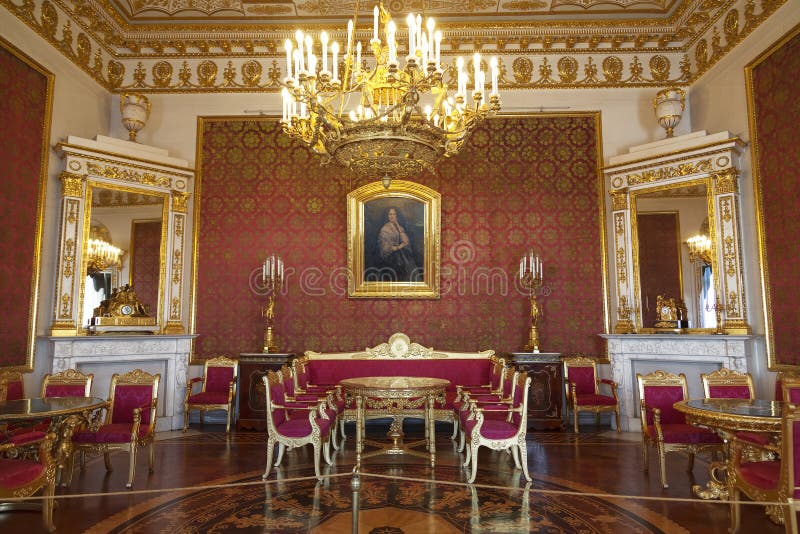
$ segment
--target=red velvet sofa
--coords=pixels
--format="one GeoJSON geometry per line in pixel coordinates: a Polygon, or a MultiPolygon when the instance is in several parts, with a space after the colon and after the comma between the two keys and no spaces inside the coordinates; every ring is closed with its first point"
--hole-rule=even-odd
{"type": "MultiPolygon", "coordinates": [[[[441,378],[449,381],[444,405],[437,404],[435,411],[435,420],[452,422],[454,414],[453,404],[458,386],[489,385],[491,368],[498,359],[493,350],[474,352],[441,352],[411,342],[406,334],[396,333],[386,343],[354,353],[321,353],[309,351],[293,362],[296,387],[302,390],[308,385],[335,388],[343,379],[373,376],[407,376],[441,378]]],[[[403,416],[423,418],[423,409],[409,409],[402,412],[403,416]]],[[[355,420],[355,409],[348,403],[344,413],[345,420],[355,420]]]]}

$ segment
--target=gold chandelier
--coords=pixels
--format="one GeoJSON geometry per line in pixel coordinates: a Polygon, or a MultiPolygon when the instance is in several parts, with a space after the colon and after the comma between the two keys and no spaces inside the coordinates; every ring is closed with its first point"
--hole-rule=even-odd
{"type": "Polygon", "coordinates": [[[110,234],[105,226],[93,223],[90,227],[90,236],[87,243],[87,273],[90,275],[114,267],[120,268],[122,264],[122,260],[123,250],[111,244],[110,234]]]}
{"type": "Polygon", "coordinates": [[[382,178],[386,187],[392,179],[408,179],[424,170],[432,171],[437,160],[457,154],[470,133],[484,118],[500,109],[497,58],[491,58],[491,93],[485,98],[486,74],[479,54],[474,54],[472,69],[473,91],[468,95],[467,87],[469,74],[462,58],[458,58],[454,69],[440,63],[442,34],[429,17],[423,27],[422,16],[411,14],[407,17],[408,54],[403,65],[398,61],[397,26],[381,3],[374,8],[372,39],[368,42],[375,60],[371,68],[362,57],[362,42],[354,42],[358,7],[356,3],[356,16],[348,22],[347,37],[343,59],[343,74],[340,78],[339,43],[331,42],[326,32],[320,33],[321,61],[313,52],[315,45],[312,37],[298,30],[294,41],[285,41],[287,76],[284,81],[282,123],[284,132],[299,139],[327,163],[332,159],[362,177],[382,178]],[[449,94],[450,87],[445,78],[445,71],[455,82],[454,95],[449,94]]]}

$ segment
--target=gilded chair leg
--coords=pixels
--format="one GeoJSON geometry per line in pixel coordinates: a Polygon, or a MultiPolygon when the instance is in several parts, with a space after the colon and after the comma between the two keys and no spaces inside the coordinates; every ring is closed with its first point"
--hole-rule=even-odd
{"type": "Polygon", "coordinates": [[[127,488],[132,488],[133,484],[135,471],[137,450],[137,444],[131,444],[130,449],[129,472],[128,482],[126,485],[127,488]]]}
{"type": "Polygon", "coordinates": [[[183,432],[186,433],[188,428],[189,410],[188,406],[186,403],[184,406],[184,413],[183,428],[183,432]]]}
{"type": "Polygon", "coordinates": [[[149,472],[152,473],[154,472],[155,450],[155,439],[149,443],[149,455],[148,464],[149,472]]]}
{"type": "Polygon", "coordinates": [[[267,454],[265,471],[261,479],[267,479],[272,466],[273,451],[275,446],[275,440],[269,437],[267,447],[267,454]]]}
{"type": "Polygon", "coordinates": [[[642,452],[643,466],[643,470],[646,474],[649,470],[649,458],[648,449],[649,445],[643,435],[642,442],[642,452]]]}
{"type": "Polygon", "coordinates": [[[55,531],[55,526],[53,522],[53,515],[54,501],[53,497],[55,492],[55,488],[54,484],[47,484],[44,488],[43,494],[44,500],[42,504],[43,524],[44,528],[49,532],[55,531]]]}
{"type": "Polygon", "coordinates": [[[230,405],[228,405],[226,422],[226,433],[230,433],[231,420],[232,410],[230,405]]]}
{"type": "Polygon", "coordinates": [[[528,470],[527,457],[527,447],[525,437],[524,435],[519,437],[519,441],[517,447],[520,458],[520,461],[522,465],[522,468],[526,481],[530,482],[532,480],[528,470]]]}
{"type": "Polygon", "coordinates": [[[691,472],[693,471],[695,455],[694,453],[689,453],[689,458],[688,463],[687,472],[691,472]]]}
{"type": "Polygon", "coordinates": [[[578,424],[578,411],[577,406],[574,406],[572,411],[573,413],[574,427],[574,431],[576,434],[579,433],[578,424]]]}
{"type": "MultiPolygon", "coordinates": [[[[104,461],[106,469],[106,470],[110,472],[113,471],[113,466],[110,460],[110,453],[106,449],[103,454],[104,454],[104,461]]],[[[82,462],[85,466],[85,455],[83,459],[82,457],[82,462]]]]}
{"type": "Polygon", "coordinates": [[[616,425],[616,429],[618,433],[621,433],[620,418],[620,414],[619,409],[618,407],[615,411],[616,425]]]}
{"type": "Polygon", "coordinates": [[[735,534],[739,531],[740,521],[740,506],[739,501],[741,497],[741,494],[739,490],[734,488],[730,493],[730,510],[731,522],[730,533],[735,534]]]}
{"type": "Polygon", "coordinates": [[[797,534],[796,516],[796,512],[792,504],[794,500],[791,498],[789,498],[787,504],[782,506],[784,514],[784,521],[785,529],[787,534],[797,534]]]}
{"type": "Polygon", "coordinates": [[[658,450],[659,454],[660,466],[660,475],[663,489],[667,489],[669,487],[667,481],[666,469],[665,462],[666,464],[665,455],[665,451],[663,445],[659,443],[658,450]]]}

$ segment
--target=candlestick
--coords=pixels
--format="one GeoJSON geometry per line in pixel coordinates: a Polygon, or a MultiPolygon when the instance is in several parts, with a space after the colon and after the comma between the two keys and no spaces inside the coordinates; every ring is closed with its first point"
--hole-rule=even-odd
{"type": "Polygon", "coordinates": [[[267,305],[262,310],[262,315],[265,319],[265,328],[263,346],[263,353],[274,353],[279,352],[274,331],[274,322],[276,298],[277,294],[282,287],[284,279],[284,263],[282,257],[272,254],[264,260],[262,268],[262,279],[268,295],[267,305]]]}
{"type": "Polygon", "coordinates": [[[529,292],[530,308],[530,317],[528,341],[523,350],[526,352],[531,352],[538,353],[540,342],[538,328],[538,323],[543,316],[543,312],[537,300],[536,294],[542,284],[542,262],[538,256],[532,251],[527,254],[522,256],[520,263],[520,284],[529,292]]]}

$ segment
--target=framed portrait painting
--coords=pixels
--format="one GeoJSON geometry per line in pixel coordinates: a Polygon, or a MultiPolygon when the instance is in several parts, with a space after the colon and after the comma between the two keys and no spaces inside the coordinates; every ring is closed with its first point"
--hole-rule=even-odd
{"type": "Polygon", "coordinates": [[[439,298],[440,230],[441,195],[432,189],[409,181],[393,180],[387,189],[379,182],[373,182],[349,193],[347,199],[348,229],[348,265],[349,273],[348,296],[359,298],[439,298]]]}

